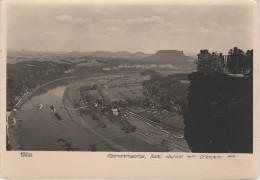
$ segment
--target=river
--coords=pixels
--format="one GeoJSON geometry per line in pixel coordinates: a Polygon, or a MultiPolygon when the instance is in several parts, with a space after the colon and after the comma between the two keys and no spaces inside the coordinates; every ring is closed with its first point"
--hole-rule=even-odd
{"type": "MultiPolygon", "coordinates": [[[[13,149],[17,150],[28,150],[55,151],[65,151],[70,150],[85,151],[98,149],[98,151],[111,151],[111,149],[97,139],[94,134],[83,129],[78,126],[73,122],[68,114],[67,110],[63,104],[63,94],[66,88],[66,82],[56,82],[49,85],[45,86],[34,92],[32,97],[26,102],[22,105],[20,111],[13,111],[10,115],[18,119],[22,119],[22,126],[9,126],[9,132],[10,140],[15,139],[19,145],[19,149],[15,148],[13,149]],[[56,118],[54,113],[49,107],[53,105],[55,108],[57,113],[62,119],[60,120],[56,118]],[[43,105],[41,109],[36,108],[39,103],[43,105]]],[[[67,84],[74,83],[72,82],[67,82],[67,84]]]]}

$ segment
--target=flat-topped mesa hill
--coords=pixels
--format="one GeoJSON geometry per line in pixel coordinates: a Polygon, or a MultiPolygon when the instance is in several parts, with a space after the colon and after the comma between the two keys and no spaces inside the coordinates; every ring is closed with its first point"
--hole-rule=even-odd
{"type": "Polygon", "coordinates": [[[173,50],[160,50],[156,52],[156,54],[143,58],[148,62],[152,63],[169,64],[181,64],[186,63],[189,61],[186,61],[191,59],[191,57],[184,55],[183,51],[173,50]]]}

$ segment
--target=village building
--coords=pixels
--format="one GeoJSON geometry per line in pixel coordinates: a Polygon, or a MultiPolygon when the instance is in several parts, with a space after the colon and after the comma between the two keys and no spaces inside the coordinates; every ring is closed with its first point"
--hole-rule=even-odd
{"type": "Polygon", "coordinates": [[[118,114],[118,109],[112,109],[113,114],[117,116],[118,116],[119,112],[118,114]]]}

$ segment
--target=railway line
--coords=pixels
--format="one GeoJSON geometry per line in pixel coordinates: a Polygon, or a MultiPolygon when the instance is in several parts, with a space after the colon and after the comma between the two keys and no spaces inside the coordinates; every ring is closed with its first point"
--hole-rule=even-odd
{"type": "MultiPolygon", "coordinates": [[[[190,152],[190,150],[177,144],[172,145],[172,144],[164,142],[166,143],[163,143],[169,147],[176,149],[180,149],[178,150],[185,152],[190,152]]],[[[157,139],[142,132],[138,130],[136,130],[136,132],[148,138],[160,143],[161,141],[157,139]]]]}
{"type": "MultiPolygon", "coordinates": [[[[163,129],[162,125],[158,123],[152,121],[137,114],[126,108],[125,113],[128,115],[145,122],[147,124],[151,127],[155,129],[161,131],[159,132],[165,133],[172,136],[177,139],[182,139],[184,135],[177,132],[173,132],[175,133],[173,134],[163,129]],[[156,126],[158,127],[155,127],[156,126]]],[[[163,144],[171,148],[177,149],[184,152],[190,152],[189,148],[184,147],[178,144],[172,142],[172,143],[163,142],[165,143],[163,144]]],[[[137,129],[136,132],[141,135],[147,137],[145,138],[153,139],[151,140],[158,142],[156,143],[161,143],[161,140],[157,139],[156,138],[151,136],[146,133],[142,132],[142,131],[137,129]]]]}
{"type": "Polygon", "coordinates": [[[127,108],[126,107],[125,113],[133,117],[143,121],[150,124],[147,125],[149,125],[153,128],[161,131],[162,132],[172,135],[174,138],[178,138],[179,139],[183,138],[183,134],[180,133],[175,131],[172,133],[169,132],[165,130],[164,129],[165,126],[162,125],[153,121],[143,117],[135,113],[127,108]],[[156,126],[158,127],[155,127],[156,126]]]}

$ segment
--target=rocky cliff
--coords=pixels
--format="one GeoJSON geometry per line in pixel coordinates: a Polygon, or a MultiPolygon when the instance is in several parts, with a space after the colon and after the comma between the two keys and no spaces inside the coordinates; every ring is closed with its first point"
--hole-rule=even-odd
{"type": "Polygon", "coordinates": [[[185,59],[186,60],[192,59],[191,58],[183,54],[183,51],[171,50],[160,50],[156,52],[157,53],[153,55],[145,58],[146,62],[152,63],[169,64],[181,64],[186,63],[185,59]]]}
{"type": "Polygon", "coordinates": [[[190,84],[189,93],[187,98],[188,102],[188,109],[184,116],[185,128],[185,138],[187,141],[192,152],[212,152],[224,153],[228,152],[237,153],[252,153],[253,149],[253,77],[234,77],[223,74],[213,75],[204,75],[197,72],[189,75],[190,84]]]}

